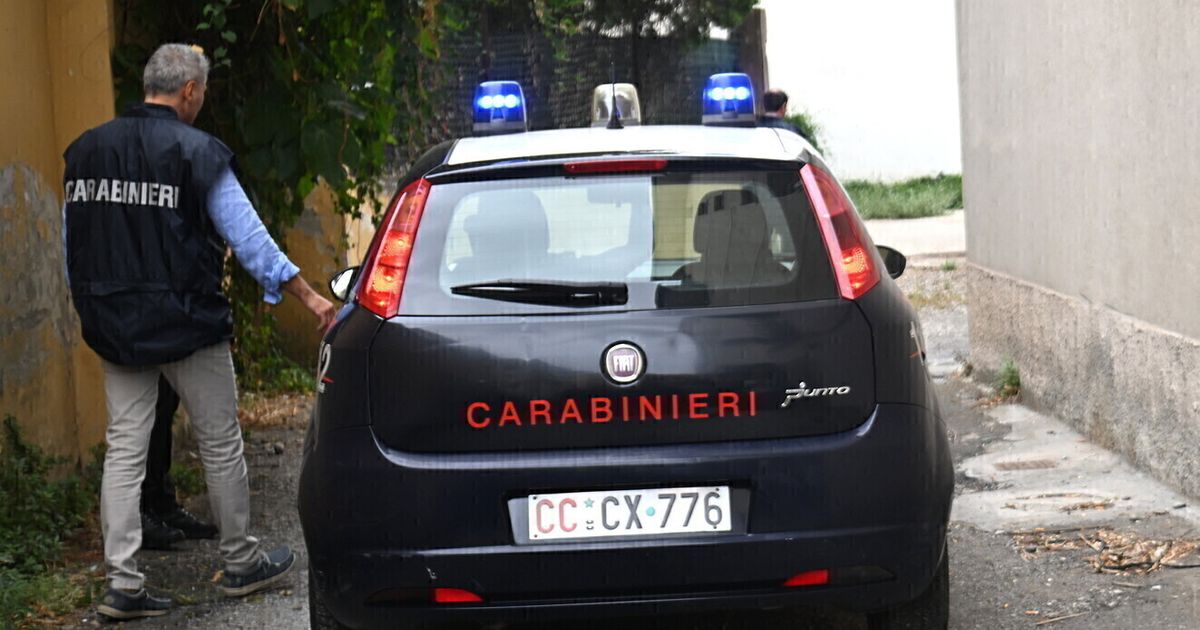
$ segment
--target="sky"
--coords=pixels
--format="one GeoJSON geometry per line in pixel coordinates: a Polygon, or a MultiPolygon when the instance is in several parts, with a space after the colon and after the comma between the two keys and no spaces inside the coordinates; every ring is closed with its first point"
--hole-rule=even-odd
{"type": "Polygon", "coordinates": [[[807,109],[824,129],[821,139],[828,160],[839,178],[892,180],[928,174],[961,172],[961,163],[954,0],[760,0],[767,19],[766,51],[770,87],[786,91],[792,108],[807,109]]]}

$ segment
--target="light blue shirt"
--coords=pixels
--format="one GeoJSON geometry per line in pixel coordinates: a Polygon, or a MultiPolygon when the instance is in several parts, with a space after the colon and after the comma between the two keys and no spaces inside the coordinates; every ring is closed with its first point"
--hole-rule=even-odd
{"type": "MultiPolygon", "coordinates": [[[[209,193],[207,204],[209,215],[217,231],[232,249],[239,263],[264,289],[264,301],[270,304],[277,304],[282,300],[281,286],[299,273],[299,268],[288,259],[271,237],[231,169],[226,168],[218,178],[209,193]]],[[[63,211],[63,236],[64,254],[66,250],[66,206],[64,202],[63,211]]],[[[66,267],[66,259],[64,255],[64,271],[66,267]]]]}
{"type": "Polygon", "coordinates": [[[208,204],[209,214],[218,232],[230,246],[240,264],[264,289],[264,301],[270,304],[278,304],[281,299],[281,285],[298,274],[299,268],[288,259],[271,237],[231,169],[226,168],[209,191],[208,204]]]}

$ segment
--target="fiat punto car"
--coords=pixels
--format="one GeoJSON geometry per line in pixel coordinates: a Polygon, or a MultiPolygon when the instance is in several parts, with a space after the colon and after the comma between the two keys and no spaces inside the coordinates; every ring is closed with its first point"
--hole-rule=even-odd
{"type": "Polygon", "coordinates": [[[317,402],[305,449],[299,499],[310,564],[312,627],[388,628],[474,622],[829,604],[864,612],[874,628],[944,628],[947,616],[947,529],[953,478],[946,434],[924,361],[922,330],[915,312],[893,280],[903,270],[904,256],[873,244],[847,195],[816,152],[800,136],[778,129],[689,126],[647,126],[544,131],[458,140],[429,150],[403,179],[362,265],[337,276],[333,288],[347,302],[321,348],[317,402]]]}

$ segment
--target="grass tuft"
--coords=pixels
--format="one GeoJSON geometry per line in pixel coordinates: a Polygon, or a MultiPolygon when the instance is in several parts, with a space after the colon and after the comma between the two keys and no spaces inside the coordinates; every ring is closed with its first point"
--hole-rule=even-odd
{"type": "Polygon", "coordinates": [[[940,174],[932,177],[923,177],[890,183],[862,180],[852,180],[845,182],[845,187],[863,219],[886,219],[917,218],[942,215],[949,211],[962,208],[962,176],[940,174]]]}
{"type": "Polygon", "coordinates": [[[996,386],[998,394],[1003,398],[1008,399],[1016,398],[1020,394],[1021,386],[1021,381],[1019,371],[1014,362],[1010,359],[1006,359],[1002,365],[997,378],[996,386]]]}
{"type": "Polygon", "coordinates": [[[784,119],[796,127],[802,134],[818,152],[825,153],[825,149],[822,147],[821,138],[824,130],[822,126],[816,122],[811,113],[805,110],[792,110],[784,119]]]}

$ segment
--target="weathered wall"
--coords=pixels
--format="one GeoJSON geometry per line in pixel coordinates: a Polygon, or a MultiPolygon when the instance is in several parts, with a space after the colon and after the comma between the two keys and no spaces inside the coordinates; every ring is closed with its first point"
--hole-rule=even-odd
{"type": "Polygon", "coordinates": [[[97,358],[81,342],[62,273],[61,222],[61,152],[75,135],[110,118],[113,112],[108,50],[110,29],[108,3],[85,0],[0,0],[0,121],[0,414],[14,415],[30,439],[56,453],[75,458],[103,439],[105,416],[102,376],[97,358]]]}
{"type": "Polygon", "coordinates": [[[1192,253],[1200,238],[1200,202],[1194,182],[1200,159],[1200,3],[1171,1],[1133,2],[1118,0],[958,0],[959,65],[968,256],[973,266],[970,291],[972,360],[987,371],[1012,358],[1021,372],[1025,394],[1185,491],[1200,497],[1200,458],[1193,447],[1200,435],[1200,342],[1200,258],[1192,253]]]}
{"type": "MultiPolygon", "coordinates": [[[[328,281],[336,272],[346,266],[346,235],[349,228],[346,219],[334,212],[332,193],[324,186],[318,186],[307,197],[303,213],[286,235],[285,243],[288,256],[301,270],[300,274],[314,289],[328,299],[333,300],[328,288],[328,281]]],[[[323,333],[316,330],[316,320],[297,298],[285,295],[284,299],[274,310],[279,329],[284,352],[301,366],[315,369],[318,347],[323,333]]]]}

